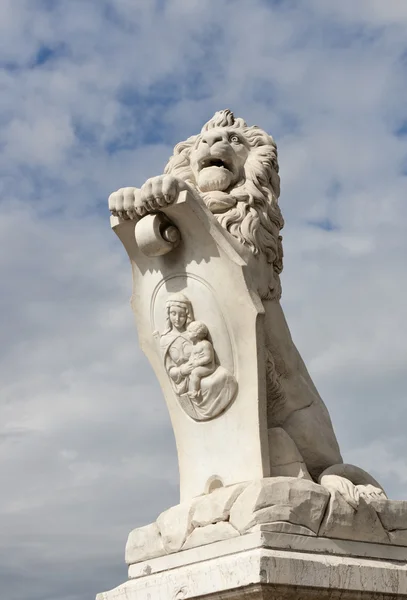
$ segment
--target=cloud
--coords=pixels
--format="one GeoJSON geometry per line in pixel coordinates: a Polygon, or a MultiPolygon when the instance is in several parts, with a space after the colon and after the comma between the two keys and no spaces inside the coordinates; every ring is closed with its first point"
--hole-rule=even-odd
{"type": "Polygon", "coordinates": [[[270,131],[278,142],[282,181],[281,205],[286,221],[284,244],[283,303],[293,336],[332,415],[345,459],[373,472],[393,498],[407,498],[405,416],[406,302],[406,135],[406,10],[401,2],[312,3],[175,0],[151,2],[120,0],[76,1],[38,0],[31,2],[3,2],[0,9],[1,202],[0,225],[1,327],[3,343],[0,348],[0,469],[2,480],[1,588],[7,600],[82,600],[120,583],[126,577],[123,561],[124,543],[129,529],[153,521],[159,512],[176,503],[178,478],[174,439],[162,395],[149,364],[140,351],[130,309],[131,275],[124,249],[109,228],[106,200],[110,192],[125,185],[141,185],[146,178],[160,173],[175,143],[197,132],[214,111],[225,107],[270,131]]]}

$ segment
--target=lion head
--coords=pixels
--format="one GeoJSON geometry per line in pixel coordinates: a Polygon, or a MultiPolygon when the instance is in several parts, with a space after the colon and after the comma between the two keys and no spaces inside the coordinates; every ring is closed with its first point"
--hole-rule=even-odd
{"type": "Polygon", "coordinates": [[[276,145],[272,137],[256,126],[249,127],[243,119],[235,118],[230,109],[216,112],[213,118],[204,125],[199,135],[193,136],[175,146],[173,155],[166,166],[165,173],[183,180],[197,191],[223,227],[241,243],[250,249],[252,253],[260,258],[264,256],[271,268],[267,291],[262,293],[263,298],[279,297],[281,293],[279,275],[282,270],[282,260],[283,256],[280,232],[284,223],[278,203],[280,184],[276,145]]]}

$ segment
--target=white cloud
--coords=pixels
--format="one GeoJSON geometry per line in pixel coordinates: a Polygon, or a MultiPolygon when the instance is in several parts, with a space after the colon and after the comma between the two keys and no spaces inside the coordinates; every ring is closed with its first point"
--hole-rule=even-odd
{"type": "Polygon", "coordinates": [[[129,304],[132,275],[123,248],[110,230],[105,199],[117,187],[136,184],[161,171],[176,142],[196,132],[215,110],[228,106],[244,118],[271,131],[279,145],[282,181],[281,205],[287,224],[285,230],[284,306],[293,335],[332,414],[346,460],[372,471],[393,497],[407,498],[405,466],[400,456],[406,455],[405,357],[407,353],[405,314],[407,291],[405,272],[407,212],[405,204],[407,137],[393,133],[406,124],[405,98],[406,4],[400,0],[329,3],[320,0],[276,6],[266,2],[145,2],[96,0],[92,2],[2,2],[0,46],[4,68],[0,71],[1,151],[0,275],[4,290],[0,298],[2,345],[0,349],[0,422],[2,495],[0,517],[5,524],[0,549],[2,568],[0,579],[9,600],[41,599],[82,600],[125,579],[122,557],[125,539],[130,528],[152,521],[160,511],[177,501],[177,472],[174,441],[164,402],[149,365],[140,352],[129,304]],[[330,232],[317,227],[315,222],[330,222],[330,232]]]}

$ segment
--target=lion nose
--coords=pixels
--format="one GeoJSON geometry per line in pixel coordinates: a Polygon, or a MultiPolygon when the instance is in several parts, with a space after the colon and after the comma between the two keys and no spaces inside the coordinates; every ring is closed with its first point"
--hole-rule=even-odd
{"type": "Polygon", "coordinates": [[[207,132],[203,137],[203,141],[207,143],[209,147],[213,146],[216,142],[221,142],[223,138],[221,134],[219,133],[215,133],[207,132]]]}

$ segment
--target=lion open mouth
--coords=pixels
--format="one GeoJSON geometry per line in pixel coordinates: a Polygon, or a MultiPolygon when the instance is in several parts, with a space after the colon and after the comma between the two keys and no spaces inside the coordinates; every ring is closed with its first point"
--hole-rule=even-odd
{"type": "Polygon", "coordinates": [[[226,162],[221,159],[217,158],[210,157],[201,161],[199,166],[199,170],[202,171],[202,170],[210,167],[214,167],[223,168],[229,171],[231,171],[230,167],[226,162]]]}

